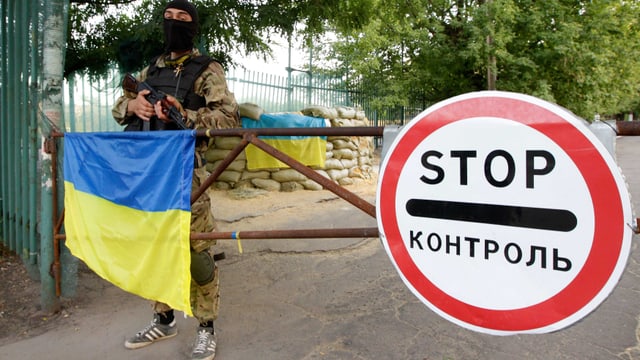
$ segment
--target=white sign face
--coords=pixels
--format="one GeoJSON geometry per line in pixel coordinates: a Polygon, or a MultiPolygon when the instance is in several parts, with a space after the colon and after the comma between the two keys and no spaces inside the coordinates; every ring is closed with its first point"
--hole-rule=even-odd
{"type": "Polygon", "coordinates": [[[559,107],[535,98],[519,94],[490,91],[462,95],[434,105],[411,121],[397,136],[382,164],[377,197],[377,218],[383,244],[407,286],[428,306],[442,316],[464,327],[493,334],[536,333],[553,331],[576,322],[598,306],[612,290],[622,273],[630,250],[632,217],[627,190],[616,164],[604,147],[580,119],[559,107]]]}

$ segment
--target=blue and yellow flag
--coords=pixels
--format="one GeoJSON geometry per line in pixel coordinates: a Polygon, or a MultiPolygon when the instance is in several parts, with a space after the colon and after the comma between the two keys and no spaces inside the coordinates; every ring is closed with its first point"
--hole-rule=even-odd
{"type": "MultiPolygon", "coordinates": [[[[326,137],[322,136],[258,136],[261,140],[281,151],[305,165],[324,168],[326,157],[326,137]]],[[[268,128],[282,128],[325,127],[325,119],[312,117],[290,113],[281,113],[279,114],[262,114],[259,121],[247,118],[242,118],[242,127],[247,129],[268,128]]],[[[247,161],[247,169],[252,170],[274,168],[285,168],[289,166],[253,145],[249,145],[245,150],[247,161]]]]}
{"type": "Polygon", "coordinates": [[[190,297],[190,203],[195,137],[194,131],[143,132],[66,133],[64,139],[64,189],[66,245],[74,255],[84,261],[98,275],[125,290],[148,299],[163,302],[191,316],[190,297]]]}

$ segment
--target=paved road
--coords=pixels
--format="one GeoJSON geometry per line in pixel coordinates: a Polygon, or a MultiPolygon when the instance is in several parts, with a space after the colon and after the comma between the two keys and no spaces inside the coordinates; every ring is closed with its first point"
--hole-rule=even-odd
{"type": "MultiPolygon", "coordinates": [[[[218,360],[275,359],[329,359],[413,359],[417,360],[500,359],[640,359],[638,340],[638,317],[640,313],[640,253],[637,236],[634,236],[631,255],[625,272],[612,294],[593,312],[584,319],[568,328],[554,333],[541,335],[493,336],[469,331],[440,318],[415,298],[400,280],[378,239],[323,240],[311,243],[282,240],[245,244],[245,254],[238,255],[233,242],[223,242],[222,247],[227,247],[228,259],[221,264],[223,297],[221,317],[217,322],[219,333],[218,360]]],[[[193,319],[180,319],[178,337],[138,350],[126,350],[122,344],[125,336],[149,321],[150,311],[148,303],[107,284],[89,286],[83,291],[97,291],[100,295],[91,307],[71,309],[73,319],[69,324],[37,337],[0,347],[0,359],[187,359],[192,339],[193,319]]],[[[640,137],[620,137],[617,141],[617,158],[630,187],[634,208],[638,208],[640,196],[640,163],[636,160],[640,151],[640,137]]],[[[374,221],[345,206],[337,220],[320,215],[314,220],[319,228],[324,224],[341,228],[345,224],[371,226],[374,221]]],[[[325,199],[313,203],[319,209],[335,200],[325,199]]],[[[290,216],[290,225],[298,225],[295,216],[290,216]]]]}

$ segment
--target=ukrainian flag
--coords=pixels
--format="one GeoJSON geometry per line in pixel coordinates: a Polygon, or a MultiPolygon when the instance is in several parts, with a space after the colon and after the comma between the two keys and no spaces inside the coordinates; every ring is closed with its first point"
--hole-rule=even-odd
{"type": "MultiPolygon", "coordinates": [[[[305,165],[321,168],[324,168],[326,157],[326,136],[258,136],[261,140],[281,151],[305,165]]],[[[262,114],[259,121],[242,117],[242,127],[248,129],[271,128],[288,128],[321,127],[325,127],[325,119],[312,117],[291,113],[282,113],[278,114],[262,114]]],[[[287,168],[289,166],[258,148],[253,145],[246,146],[245,152],[247,159],[247,168],[251,170],[275,168],[287,168]]]]}
{"type": "Polygon", "coordinates": [[[190,297],[190,204],[195,136],[195,131],[146,132],[66,133],[64,139],[64,190],[66,245],[74,255],[83,261],[98,275],[125,290],[151,300],[163,302],[191,316],[190,297]]]}

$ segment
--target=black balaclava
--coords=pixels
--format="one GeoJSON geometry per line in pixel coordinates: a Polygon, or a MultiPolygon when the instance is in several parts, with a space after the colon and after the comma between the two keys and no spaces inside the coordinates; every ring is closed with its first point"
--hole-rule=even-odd
{"type": "Polygon", "coordinates": [[[186,0],[175,0],[169,2],[165,7],[165,11],[169,8],[173,8],[183,10],[190,14],[192,21],[188,22],[170,19],[164,19],[163,26],[165,41],[165,49],[167,52],[176,51],[182,51],[191,50],[193,47],[193,42],[198,30],[198,15],[195,6],[186,0]]]}

